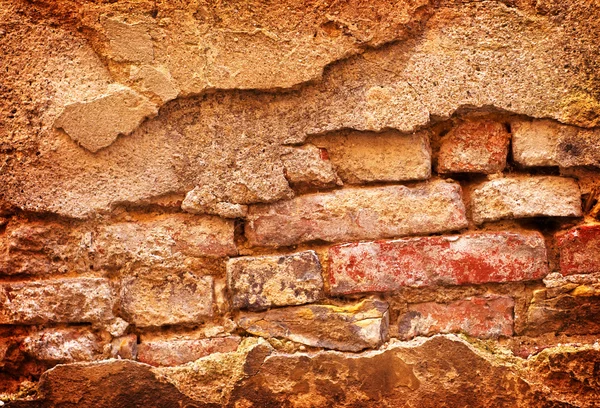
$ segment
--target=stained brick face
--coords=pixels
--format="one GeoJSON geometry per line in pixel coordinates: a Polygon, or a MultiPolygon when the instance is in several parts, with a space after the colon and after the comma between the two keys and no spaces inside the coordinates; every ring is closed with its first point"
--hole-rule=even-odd
{"type": "Polygon", "coordinates": [[[581,273],[591,273],[600,272],[600,225],[584,225],[569,230],[556,236],[560,252],[560,270],[563,275],[567,275],[581,273]]]}
{"type": "Polygon", "coordinates": [[[416,287],[473,284],[541,279],[548,273],[544,237],[540,233],[490,232],[450,236],[407,238],[395,240],[345,244],[334,246],[329,249],[329,283],[332,294],[346,294],[364,292],[389,292],[404,287],[416,287]]]}

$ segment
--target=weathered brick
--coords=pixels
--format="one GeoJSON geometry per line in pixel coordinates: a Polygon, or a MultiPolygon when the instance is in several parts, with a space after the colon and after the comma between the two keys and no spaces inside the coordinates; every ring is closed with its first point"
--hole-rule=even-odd
{"type": "Polygon", "coordinates": [[[344,294],[364,292],[382,292],[393,291],[405,286],[420,287],[424,286],[474,284],[540,279],[548,273],[546,250],[543,236],[538,233],[491,232],[467,234],[458,236],[440,236],[407,238],[395,240],[344,244],[333,246],[329,249],[329,279],[331,294],[344,294]]]}
{"type": "Polygon", "coordinates": [[[586,225],[571,229],[563,233],[557,234],[557,241],[560,252],[560,270],[563,275],[600,272],[600,225],[586,225]]]}
{"type": "Polygon", "coordinates": [[[455,173],[459,172],[476,173],[484,173],[488,174],[500,172],[505,168],[510,136],[503,124],[492,120],[475,120],[464,122],[452,129],[441,139],[437,170],[441,173],[455,173]]]}
{"type": "Polygon", "coordinates": [[[514,301],[511,297],[503,296],[489,296],[487,297],[477,297],[456,301],[446,304],[432,302],[409,305],[407,312],[400,316],[398,325],[400,338],[409,339],[418,336],[429,336],[439,333],[454,333],[461,332],[478,338],[493,338],[501,336],[511,336],[513,332],[513,319],[514,301]]]}
{"type": "Polygon", "coordinates": [[[57,363],[68,363],[80,361],[91,361],[101,359],[108,356],[105,347],[108,343],[108,338],[99,335],[86,328],[49,328],[28,336],[24,339],[22,347],[25,352],[34,359],[46,362],[57,363]]]}
{"type": "Polygon", "coordinates": [[[564,277],[558,274],[552,274],[557,276],[549,276],[545,281],[547,288],[536,290],[525,314],[523,322],[519,322],[520,332],[530,336],[538,336],[544,333],[560,333],[571,335],[600,334],[600,280],[598,276],[586,275],[572,275],[564,277]]]}
{"type": "Polygon", "coordinates": [[[126,335],[114,338],[111,343],[111,358],[136,359],[138,346],[137,341],[137,336],[134,334],[126,335]]]}
{"type": "Polygon", "coordinates": [[[532,121],[517,121],[512,124],[513,141],[512,146],[514,160],[521,165],[529,167],[536,166],[558,166],[562,167],[585,166],[600,166],[600,129],[586,129],[562,124],[549,120],[534,120],[532,121]]]}
{"type": "Polygon", "coordinates": [[[273,306],[297,305],[315,302],[323,297],[323,281],[319,259],[314,251],[306,251],[300,253],[278,256],[246,257],[230,259],[227,265],[227,277],[229,290],[232,295],[232,303],[234,308],[245,308],[257,310],[273,306]]]}
{"type": "Polygon", "coordinates": [[[536,177],[509,177],[496,179],[482,183],[472,193],[472,208],[473,220],[478,224],[503,219],[522,218],[542,216],[567,217],[577,217],[582,215],[581,206],[580,191],[576,181],[569,178],[550,176],[538,176],[536,177]]]}
{"type": "Polygon", "coordinates": [[[287,339],[310,346],[356,352],[368,348],[375,348],[381,345],[387,338],[389,321],[387,303],[376,300],[364,300],[357,304],[341,307],[330,305],[309,305],[278,309],[274,309],[260,313],[252,313],[242,314],[239,318],[238,324],[249,333],[266,338],[274,337],[287,339]]]}
{"type": "Polygon", "coordinates": [[[177,324],[196,324],[213,315],[213,307],[214,297],[212,276],[199,276],[187,271],[152,270],[152,271],[138,271],[135,276],[130,276],[123,279],[121,290],[121,299],[124,318],[129,322],[140,327],[144,327],[177,324]]]}
{"type": "Polygon", "coordinates": [[[135,261],[147,264],[158,264],[163,266],[167,263],[180,265],[186,258],[203,257],[221,257],[238,254],[234,239],[234,225],[233,221],[211,216],[201,216],[182,214],[158,216],[152,219],[118,223],[100,227],[98,233],[93,236],[91,247],[101,265],[108,268],[119,268],[129,262],[135,261]]]}
{"type": "Polygon", "coordinates": [[[47,281],[6,283],[0,284],[0,324],[35,324],[48,322],[67,323],[108,321],[114,318],[113,307],[115,300],[109,281],[101,278],[65,278],[47,281]]]}
{"type": "Polygon", "coordinates": [[[431,176],[431,152],[429,144],[429,134],[425,131],[409,134],[402,134],[396,131],[389,131],[378,133],[349,130],[333,134],[324,135],[311,138],[312,143],[321,148],[325,148],[337,172],[344,182],[355,184],[369,182],[380,181],[426,180],[431,176]]]}
{"type": "Polygon", "coordinates": [[[311,144],[307,144],[300,147],[290,147],[286,148],[285,152],[281,157],[283,164],[286,178],[292,186],[303,188],[328,188],[342,185],[342,182],[336,173],[325,149],[320,149],[311,144]]]}
{"type": "Polygon", "coordinates": [[[246,227],[246,235],[251,245],[274,246],[287,246],[313,240],[323,240],[329,242],[380,238],[458,230],[467,227],[464,205],[461,198],[461,190],[459,184],[442,181],[427,182],[412,187],[400,186],[391,186],[368,188],[350,188],[327,193],[300,196],[291,200],[272,204],[251,206],[246,227]]]}
{"type": "Polygon", "coordinates": [[[228,336],[230,337],[195,339],[179,339],[175,338],[171,339],[157,339],[149,341],[142,341],[138,347],[138,361],[155,366],[174,366],[184,364],[206,356],[213,353],[231,352],[236,350],[241,342],[241,338],[237,336],[228,336]]]}

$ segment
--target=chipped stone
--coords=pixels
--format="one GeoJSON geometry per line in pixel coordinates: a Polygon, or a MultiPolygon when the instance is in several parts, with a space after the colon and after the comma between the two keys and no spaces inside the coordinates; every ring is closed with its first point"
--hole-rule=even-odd
{"type": "Polygon", "coordinates": [[[184,211],[195,214],[213,214],[225,218],[242,218],[246,216],[248,207],[247,205],[233,203],[223,200],[218,196],[214,194],[208,188],[204,187],[196,187],[187,193],[182,203],[181,207],[184,211]]]}
{"type": "Polygon", "coordinates": [[[49,322],[58,323],[71,323],[100,322],[113,320],[113,307],[115,300],[109,280],[101,278],[64,278],[47,281],[4,283],[0,284],[0,324],[36,324],[49,322]]]}
{"type": "Polygon", "coordinates": [[[68,363],[84,361],[91,361],[104,358],[104,346],[107,340],[102,338],[88,329],[82,328],[64,328],[62,329],[45,329],[34,334],[30,335],[23,340],[23,347],[25,352],[33,358],[41,361],[55,363],[68,363]]]}
{"type": "Polygon", "coordinates": [[[421,234],[457,230],[465,228],[467,224],[460,186],[456,183],[440,181],[419,184],[413,187],[399,186],[390,186],[367,188],[349,188],[332,192],[300,196],[291,200],[268,205],[256,205],[250,207],[245,233],[251,245],[264,246],[287,246],[314,240],[323,240],[328,242],[382,238],[405,235],[421,234]]]}
{"type": "Polygon", "coordinates": [[[232,295],[232,304],[234,308],[263,309],[273,306],[280,306],[297,305],[319,301],[323,296],[323,281],[319,259],[314,251],[306,251],[300,253],[278,256],[244,257],[229,259],[227,266],[227,275],[229,291],[232,295]]]}
{"type": "Polygon", "coordinates": [[[163,103],[167,102],[174,99],[178,96],[179,92],[173,80],[167,70],[163,68],[156,67],[149,65],[143,65],[139,67],[132,67],[130,75],[130,79],[138,84],[139,88],[142,92],[149,92],[160,98],[163,103]]]}
{"type": "Polygon", "coordinates": [[[152,62],[154,56],[152,39],[145,25],[141,23],[130,24],[114,18],[109,18],[104,21],[103,25],[109,41],[111,59],[112,58],[117,61],[144,62],[152,62]]]}
{"type": "Polygon", "coordinates": [[[239,326],[251,334],[267,338],[283,338],[310,346],[354,352],[369,348],[375,348],[379,346],[387,339],[388,329],[388,306],[385,302],[374,300],[363,300],[362,302],[348,306],[314,305],[299,306],[280,309],[272,309],[266,312],[241,314],[238,321],[239,326]]]}
{"type": "Polygon", "coordinates": [[[198,339],[171,339],[167,338],[141,342],[138,347],[138,361],[155,366],[176,366],[190,362],[214,353],[221,353],[232,352],[236,350],[241,342],[241,338],[237,336],[231,336],[227,337],[198,339]]]}
{"type": "Polygon", "coordinates": [[[133,360],[137,358],[138,349],[137,338],[136,334],[131,334],[113,338],[111,344],[111,351],[110,353],[112,358],[128,359],[133,360]]]}
{"type": "Polygon", "coordinates": [[[292,147],[286,148],[285,152],[281,157],[285,171],[285,176],[292,186],[310,188],[329,188],[342,185],[343,183],[337,175],[329,158],[328,150],[318,148],[312,144],[306,144],[299,147],[292,147]]]}
{"type": "Polygon", "coordinates": [[[582,215],[580,190],[576,181],[570,178],[550,176],[543,176],[521,177],[512,177],[500,178],[485,182],[473,190],[471,199],[473,218],[476,224],[504,219],[535,217],[543,216],[550,217],[578,217],[582,215]]]}
{"type": "Polygon", "coordinates": [[[100,95],[90,100],[67,105],[54,123],[55,128],[61,128],[76,142],[91,152],[95,152],[112,144],[120,134],[127,135],[134,131],[145,118],[157,115],[157,107],[143,96],[131,89],[124,86],[115,84],[110,86],[105,94],[100,95]]]}

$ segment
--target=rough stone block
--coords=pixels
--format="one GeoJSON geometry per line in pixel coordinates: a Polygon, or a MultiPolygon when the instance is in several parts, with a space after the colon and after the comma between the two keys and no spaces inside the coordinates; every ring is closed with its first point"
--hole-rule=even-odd
{"type": "Polygon", "coordinates": [[[442,138],[438,158],[438,173],[457,173],[461,172],[472,173],[483,173],[488,174],[500,172],[505,168],[508,151],[510,136],[504,124],[490,120],[477,120],[463,122],[454,128],[442,138]]]}
{"type": "Polygon", "coordinates": [[[176,272],[161,270],[155,270],[151,272],[141,271],[135,276],[130,276],[123,279],[121,290],[121,300],[124,317],[128,322],[140,327],[156,326],[178,324],[197,324],[213,314],[214,293],[213,292],[213,276],[198,276],[190,272],[176,272]]]}
{"type": "Polygon", "coordinates": [[[31,357],[37,360],[52,363],[69,363],[83,361],[91,361],[100,359],[107,357],[105,347],[108,342],[108,337],[103,338],[99,335],[86,328],[49,328],[28,336],[23,341],[23,350],[31,357]]]}
{"type": "Polygon", "coordinates": [[[321,148],[325,148],[337,172],[344,182],[355,184],[378,181],[424,180],[431,176],[431,152],[429,144],[429,134],[425,131],[405,135],[395,131],[388,131],[380,133],[352,131],[347,131],[310,138],[312,143],[321,148]]]}
{"type": "Polygon", "coordinates": [[[338,177],[330,160],[327,150],[319,148],[311,144],[307,144],[300,147],[289,147],[281,157],[283,163],[286,179],[294,186],[302,188],[329,188],[342,185],[342,181],[338,177]]]}
{"type": "Polygon", "coordinates": [[[577,183],[574,179],[551,176],[539,176],[535,177],[510,177],[495,179],[483,183],[474,190],[471,197],[473,220],[478,224],[495,220],[543,216],[562,217],[578,217],[582,215],[581,204],[581,194],[577,183]]]}
{"type": "Polygon", "coordinates": [[[166,338],[158,340],[142,341],[138,347],[138,361],[155,366],[173,366],[185,364],[214,353],[232,352],[236,350],[242,339],[236,335],[228,337],[199,339],[170,339],[166,338]]]}
{"type": "Polygon", "coordinates": [[[563,275],[600,272],[600,225],[584,225],[569,230],[563,233],[557,234],[557,241],[560,252],[560,270],[563,275]]]}
{"type": "Polygon", "coordinates": [[[364,292],[384,292],[393,291],[405,286],[419,287],[437,285],[478,284],[492,282],[504,282],[540,279],[548,273],[547,258],[544,237],[538,233],[490,232],[468,234],[457,236],[442,236],[407,238],[395,240],[344,244],[333,246],[329,249],[329,281],[331,294],[346,294],[364,292]]]}
{"type": "Polygon", "coordinates": [[[244,257],[229,260],[227,266],[227,273],[228,287],[232,297],[233,308],[246,308],[256,310],[274,306],[298,305],[318,301],[323,297],[323,281],[319,259],[314,251],[306,251],[300,253],[278,256],[244,257]]]}
{"type": "Polygon", "coordinates": [[[461,332],[478,338],[496,338],[500,336],[511,336],[513,332],[513,317],[514,301],[511,297],[503,296],[478,297],[456,301],[446,304],[432,302],[409,305],[407,312],[400,316],[398,324],[399,330],[399,338],[408,339],[418,336],[429,336],[440,333],[457,333],[461,332]]]}
{"type": "Polygon", "coordinates": [[[391,186],[368,188],[350,188],[327,193],[300,196],[291,200],[267,205],[250,206],[246,228],[246,235],[251,245],[262,246],[287,246],[314,240],[321,240],[329,242],[380,238],[458,230],[467,227],[465,208],[461,198],[461,190],[459,184],[442,181],[427,182],[412,187],[400,186],[391,186]]]}
{"type": "Polygon", "coordinates": [[[114,319],[113,308],[115,300],[109,280],[100,278],[66,278],[47,281],[4,283],[0,285],[0,324],[36,324],[49,322],[60,323],[75,323],[108,321],[114,319]]]}
{"type": "Polygon", "coordinates": [[[287,339],[310,346],[354,352],[369,348],[375,348],[381,345],[387,338],[389,320],[387,303],[374,300],[365,300],[357,304],[341,307],[329,305],[310,305],[271,310],[260,313],[241,314],[238,325],[251,334],[267,338],[274,337],[287,339]]]}
{"type": "Polygon", "coordinates": [[[562,167],[585,166],[600,166],[600,129],[584,129],[573,126],[565,125],[549,120],[534,120],[532,121],[517,121],[512,124],[513,141],[512,146],[514,160],[525,167],[542,166],[558,166],[562,167]]]}

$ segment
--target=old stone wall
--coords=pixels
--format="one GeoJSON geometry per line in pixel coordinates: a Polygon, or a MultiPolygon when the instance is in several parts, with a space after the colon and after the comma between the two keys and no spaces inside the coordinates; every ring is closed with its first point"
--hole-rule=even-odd
{"type": "Polygon", "coordinates": [[[0,401],[14,407],[592,407],[600,406],[600,43],[600,1],[496,0],[203,1],[0,0],[0,401]]]}

